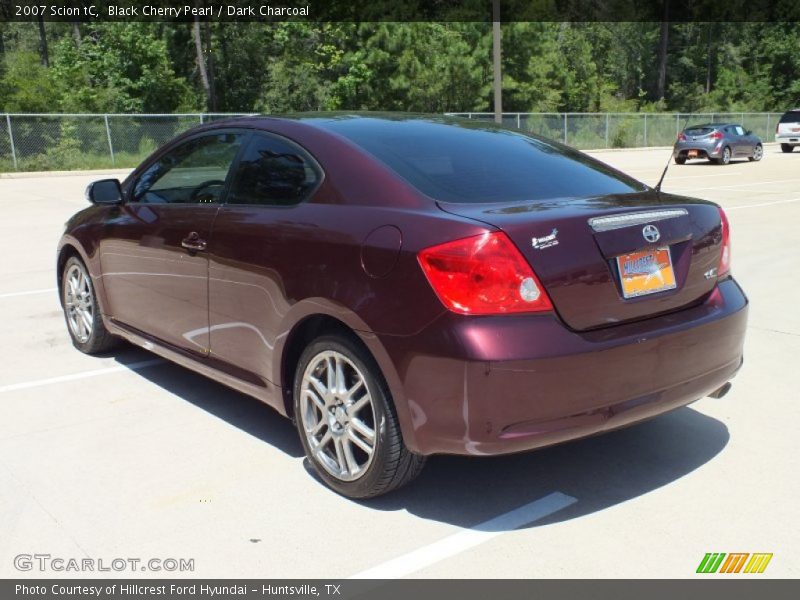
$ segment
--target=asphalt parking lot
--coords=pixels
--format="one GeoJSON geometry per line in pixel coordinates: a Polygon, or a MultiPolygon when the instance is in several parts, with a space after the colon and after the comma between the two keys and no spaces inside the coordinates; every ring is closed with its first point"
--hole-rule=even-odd
{"type": "MultiPolygon", "coordinates": [[[[723,168],[702,162],[671,166],[663,189],[713,200],[726,208],[732,231],[732,271],[752,300],[744,366],[724,399],[707,399],[630,429],[527,454],[487,459],[435,456],[417,481],[398,493],[366,502],[349,501],[324,488],[304,468],[301,445],[291,423],[256,401],[131,346],[99,359],[83,355],[71,346],[55,292],[55,246],[67,216],[87,205],[82,190],[97,174],[0,178],[0,538],[0,577],[83,576],[75,572],[19,572],[14,565],[15,555],[41,553],[67,558],[194,559],[194,571],[166,575],[201,577],[293,577],[338,578],[361,576],[561,578],[566,577],[691,577],[706,552],[765,552],[775,554],[764,575],[702,575],[706,577],[797,577],[800,536],[797,514],[800,487],[797,430],[800,414],[796,379],[800,353],[800,152],[785,154],[768,144],[762,163],[739,161],[723,168]]],[[[605,161],[654,186],[670,152],[662,149],[595,153],[605,161]]],[[[128,572],[91,574],[158,576],[166,573],[128,572]]]]}

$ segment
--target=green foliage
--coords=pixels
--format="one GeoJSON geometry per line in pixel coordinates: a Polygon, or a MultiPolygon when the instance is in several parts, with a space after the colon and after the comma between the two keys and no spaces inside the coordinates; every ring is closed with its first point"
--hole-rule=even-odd
{"type": "Polygon", "coordinates": [[[53,87],[50,71],[41,64],[38,54],[22,50],[5,55],[5,72],[0,82],[0,98],[4,112],[44,112],[57,111],[59,107],[59,96],[53,87]]]}
{"type": "Polygon", "coordinates": [[[64,111],[85,112],[170,112],[191,107],[195,98],[185,79],[175,74],[164,41],[157,37],[151,23],[108,23],[87,26],[80,46],[68,37],[61,39],[55,49],[52,67],[53,79],[61,89],[62,107],[64,111]]]}
{"type": "MultiPolygon", "coordinates": [[[[163,112],[212,110],[223,112],[329,110],[391,110],[427,112],[492,110],[492,27],[487,23],[373,22],[351,23],[201,23],[202,60],[198,59],[192,23],[46,23],[51,66],[43,67],[39,53],[39,32],[36,23],[5,23],[0,26],[0,109],[11,112],[163,112]],[[213,93],[207,97],[200,78],[200,65],[206,66],[213,93]]],[[[505,111],[615,111],[777,111],[800,103],[800,23],[675,23],[669,24],[664,97],[657,93],[660,24],[635,22],[583,23],[520,22],[503,24],[503,101],[505,111]]]]}

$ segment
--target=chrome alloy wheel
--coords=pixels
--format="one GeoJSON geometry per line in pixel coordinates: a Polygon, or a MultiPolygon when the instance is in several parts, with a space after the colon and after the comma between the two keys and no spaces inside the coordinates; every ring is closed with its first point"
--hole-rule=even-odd
{"type": "Polygon", "coordinates": [[[763,148],[761,145],[757,145],[754,150],[753,159],[753,160],[758,161],[763,157],[763,148]]]}
{"type": "Polygon", "coordinates": [[[87,342],[92,334],[94,322],[94,305],[90,281],[88,275],[80,266],[73,264],[67,272],[64,282],[64,307],[66,312],[68,325],[74,337],[82,344],[87,342]]]}
{"type": "Polygon", "coordinates": [[[337,351],[323,351],[312,358],[304,372],[300,388],[300,419],[311,452],[318,462],[328,473],[342,481],[354,481],[363,475],[371,464],[375,451],[376,435],[375,412],[370,394],[363,374],[347,357],[337,351]]]}

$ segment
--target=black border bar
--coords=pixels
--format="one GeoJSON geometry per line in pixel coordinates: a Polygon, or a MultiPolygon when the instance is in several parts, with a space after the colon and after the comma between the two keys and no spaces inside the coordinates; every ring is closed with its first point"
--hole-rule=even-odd
{"type": "MultiPolygon", "coordinates": [[[[11,0],[0,0],[0,21],[11,22],[57,21],[83,22],[118,21],[190,22],[196,19],[225,22],[272,22],[295,21],[330,22],[492,22],[492,0],[226,0],[11,0]],[[201,9],[197,15],[191,13],[194,8],[201,9]]],[[[800,2],[796,0],[500,0],[500,21],[515,22],[792,22],[800,21],[800,2]]]]}
{"type": "Polygon", "coordinates": [[[0,597],[5,599],[100,600],[133,600],[157,598],[164,600],[189,600],[197,598],[256,600],[341,600],[377,598],[384,600],[403,600],[429,598],[460,600],[531,600],[571,600],[580,599],[603,600],[674,600],[678,598],[701,598],[705,600],[752,600],[757,597],[773,600],[794,600],[800,596],[800,580],[763,579],[759,576],[745,579],[735,575],[712,574],[701,578],[676,580],[366,580],[262,580],[102,579],[96,580],[74,579],[1,580],[0,597]]]}

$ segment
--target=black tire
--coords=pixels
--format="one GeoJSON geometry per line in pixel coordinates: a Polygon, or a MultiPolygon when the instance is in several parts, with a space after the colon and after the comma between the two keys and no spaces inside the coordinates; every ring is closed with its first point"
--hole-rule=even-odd
{"type": "Polygon", "coordinates": [[[794,146],[790,144],[781,144],[781,149],[783,153],[790,153],[794,150],[794,146]]]}
{"type": "Polygon", "coordinates": [[[721,157],[716,159],[711,159],[715,164],[722,165],[729,165],[732,155],[730,147],[727,146],[723,148],[723,153],[721,157]]]}
{"type": "Polygon", "coordinates": [[[675,157],[675,163],[679,165],[683,165],[685,164],[687,159],[684,157],[682,157],[678,156],[680,157],[675,157]]]}
{"type": "Polygon", "coordinates": [[[85,264],[77,257],[73,256],[67,260],[61,273],[61,301],[68,332],[74,346],[82,352],[89,354],[96,354],[106,352],[119,344],[120,340],[108,332],[104,325],[102,315],[93,284],[85,264]],[[91,302],[91,309],[89,321],[91,325],[85,338],[79,334],[78,326],[74,325],[79,317],[75,317],[75,312],[70,310],[70,302],[75,302],[73,297],[68,279],[76,269],[82,273],[86,283],[86,292],[80,296],[91,302]]]}
{"type": "MultiPolygon", "coordinates": [[[[320,479],[335,491],[350,498],[359,499],[374,497],[402,487],[417,477],[425,463],[425,457],[411,453],[404,445],[395,410],[388,389],[377,365],[371,355],[354,340],[344,335],[333,334],[320,337],[307,346],[300,357],[294,378],[294,414],[298,432],[309,462],[320,479]],[[355,480],[346,480],[332,474],[312,450],[306,429],[305,418],[313,420],[316,416],[306,417],[301,399],[304,378],[310,365],[312,370],[330,352],[343,356],[361,375],[371,398],[374,444],[371,461],[366,464],[363,471],[355,480]]],[[[306,402],[310,412],[323,414],[317,421],[335,419],[336,410],[329,409],[326,401],[326,413],[317,405],[306,402]]],[[[332,441],[325,446],[319,443],[318,450],[329,463],[334,458],[332,451],[332,441]]],[[[335,434],[332,425],[323,425],[318,434],[322,438],[335,434]]],[[[351,453],[355,447],[350,443],[351,453]]],[[[314,438],[314,443],[321,441],[314,438]]]]}
{"type": "Polygon", "coordinates": [[[754,149],[754,152],[753,156],[747,158],[750,162],[756,161],[754,162],[760,161],[763,157],[763,147],[761,144],[757,144],[754,149]]]}

